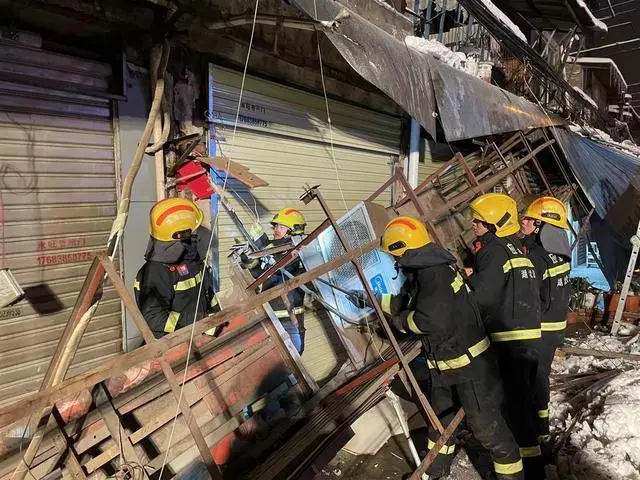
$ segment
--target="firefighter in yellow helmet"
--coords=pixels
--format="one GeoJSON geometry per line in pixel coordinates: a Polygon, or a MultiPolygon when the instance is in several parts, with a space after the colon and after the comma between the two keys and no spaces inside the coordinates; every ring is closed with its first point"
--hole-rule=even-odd
{"type": "MultiPolygon", "coordinates": [[[[287,294],[289,306],[281,299],[274,300],[270,302],[275,314],[280,320],[283,327],[287,332],[296,350],[302,355],[304,348],[304,301],[305,293],[300,289],[294,289],[287,294]]],[[[298,209],[287,207],[278,211],[270,222],[273,228],[273,240],[262,243],[261,248],[271,248],[291,243],[293,236],[303,235],[306,225],[305,217],[298,209]]],[[[304,272],[305,270],[300,259],[296,259],[283,268],[287,273],[279,271],[274,274],[263,284],[262,289],[266,290],[287,281],[290,275],[295,276],[304,272]]],[[[270,259],[270,263],[257,261],[246,262],[245,266],[249,269],[253,277],[257,278],[273,264],[279,260],[283,253],[263,258],[270,259]]]]}
{"type": "Polygon", "coordinates": [[[542,341],[536,385],[536,407],[539,420],[539,432],[542,445],[547,447],[550,439],[549,434],[549,377],[556,348],[563,343],[570,298],[570,285],[569,281],[571,252],[566,232],[568,228],[566,208],[561,201],[553,197],[543,197],[535,200],[528,206],[520,221],[521,231],[524,235],[524,244],[535,267],[540,289],[542,341]]]}
{"type": "Polygon", "coordinates": [[[137,304],[156,338],[159,338],[219,310],[213,289],[210,269],[205,267],[206,248],[207,242],[199,242],[199,234],[204,231],[200,228],[203,218],[202,212],[191,200],[182,198],[169,198],[157,202],[152,208],[150,214],[150,239],[145,255],[145,263],[136,275],[134,290],[137,304]]]}
{"type": "MultiPolygon", "coordinates": [[[[496,474],[498,479],[524,479],[522,463],[517,443],[503,417],[500,408],[504,397],[496,372],[497,366],[476,305],[463,278],[458,272],[455,259],[448,251],[432,242],[424,224],[415,218],[403,216],[391,220],[387,225],[381,238],[381,250],[393,255],[406,280],[398,295],[382,294],[379,300],[382,308],[398,330],[419,335],[422,341],[424,353],[432,379],[430,391],[426,393],[438,416],[445,425],[451,421],[459,408],[464,407],[467,423],[477,438],[492,454],[496,474]]],[[[441,478],[448,475],[455,451],[455,435],[440,450],[436,460],[427,472],[430,478],[441,478]]],[[[440,435],[432,427],[428,434],[428,448],[432,448],[440,435]]],[[[364,307],[364,293],[354,294],[350,298],[357,307],[364,307]]]]}
{"type": "Polygon", "coordinates": [[[540,318],[539,285],[536,272],[533,264],[523,251],[521,242],[515,235],[520,229],[516,202],[508,196],[500,193],[488,193],[478,197],[470,205],[473,217],[473,229],[479,240],[479,245],[470,282],[481,311],[485,327],[493,343],[498,359],[502,381],[506,395],[506,417],[521,449],[527,480],[544,478],[540,446],[538,442],[537,416],[533,399],[535,389],[541,333],[540,318]]]}

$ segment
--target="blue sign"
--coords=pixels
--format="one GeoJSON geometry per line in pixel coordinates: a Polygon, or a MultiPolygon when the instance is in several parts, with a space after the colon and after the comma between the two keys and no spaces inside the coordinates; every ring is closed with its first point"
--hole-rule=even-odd
{"type": "Polygon", "coordinates": [[[388,289],[383,278],[382,274],[378,274],[370,278],[370,283],[371,287],[376,295],[380,295],[383,294],[388,293],[388,289]]]}

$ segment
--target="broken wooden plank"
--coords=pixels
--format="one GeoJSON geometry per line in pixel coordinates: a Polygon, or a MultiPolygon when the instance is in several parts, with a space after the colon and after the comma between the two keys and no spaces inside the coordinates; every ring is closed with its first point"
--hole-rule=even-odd
{"type": "MultiPolygon", "coordinates": [[[[27,416],[35,410],[68,398],[109,378],[116,372],[120,372],[143,362],[161,357],[171,348],[187,342],[192,334],[196,336],[231,319],[244,315],[279,296],[339,267],[344,264],[360,257],[379,246],[379,239],[375,239],[361,247],[353,249],[331,261],[261,293],[246,303],[237,305],[196,322],[193,326],[188,326],[162,338],[151,344],[145,345],[133,351],[118,356],[84,373],[68,379],[57,387],[34,393],[8,406],[0,408],[0,428],[27,416]]],[[[262,318],[248,320],[242,327],[223,335],[212,342],[212,347],[225,343],[263,320],[262,318]]]]}
{"type": "Polygon", "coordinates": [[[603,351],[594,349],[574,347],[564,346],[559,348],[559,349],[565,353],[570,354],[586,356],[592,356],[602,358],[611,358],[609,359],[618,358],[633,361],[640,361],[640,354],[634,354],[623,352],[617,352],[603,351]]]}
{"type": "Polygon", "coordinates": [[[226,157],[217,156],[215,157],[198,157],[197,160],[207,164],[222,173],[222,177],[228,175],[239,181],[250,189],[267,186],[270,184],[251,172],[249,168],[226,157]]]}

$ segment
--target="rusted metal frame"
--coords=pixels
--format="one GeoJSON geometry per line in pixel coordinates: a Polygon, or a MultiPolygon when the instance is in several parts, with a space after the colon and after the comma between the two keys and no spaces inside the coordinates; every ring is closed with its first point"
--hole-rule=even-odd
{"type": "MultiPolygon", "coordinates": [[[[544,172],[541,167],[541,166],[535,155],[532,158],[532,160],[537,172],[541,178],[545,186],[545,189],[552,195],[552,189],[544,172]]],[[[526,137],[523,132],[519,132],[522,141],[526,148],[529,153],[533,152],[532,151],[531,145],[526,137]]]]}
{"type": "MultiPolygon", "coordinates": [[[[521,168],[514,172],[514,177],[517,183],[520,185],[523,195],[531,194],[531,190],[529,187],[529,183],[526,178],[525,165],[521,168]]],[[[515,158],[510,152],[507,157],[509,164],[515,163],[515,158]]]]}
{"type": "MultiPolygon", "coordinates": [[[[414,194],[418,195],[427,189],[428,185],[434,181],[438,177],[450,167],[458,161],[454,157],[448,161],[437,170],[431,174],[421,183],[413,190],[414,194]]],[[[406,196],[402,198],[395,203],[397,207],[401,206],[409,202],[410,200],[407,194],[406,196]]]]}
{"type": "MultiPolygon", "coordinates": [[[[403,369],[406,373],[409,381],[405,386],[409,392],[413,390],[414,395],[418,398],[419,404],[425,417],[439,432],[443,432],[444,429],[433,409],[424,395],[421,391],[418,383],[412,372],[399,344],[370,286],[362,268],[357,259],[353,259],[351,262],[356,270],[357,274],[383,328],[389,339],[393,349],[398,357],[403,369]]],[[[322,195],[316,188],[312,188],[307,192],[308,196],[314,198],[318,201],[334,229],[339,240],[345,250],[349,251],[349,244],[341,228],[338,224],[322,195]]]]}
{"type": "MultiPolygon", "coordinates": [[[[506,153],[516,146],[520,141],[519,133],[515,133],[501,144],[499,148],[502,153],[506,153]]],[[[491,162],[496,160],[498,156],[495,152],[490,152],[489,150],[492,146],[496,146],[494,142],[487,142],[487,152],[484,158],[484,162],[491,162]]],[[[498,147],[494,147],[494,149],[498,147]]]]}
{"type": "Polygon", "coordinates": [[[394,365],[398,363],[398,359],[390,359],[374,367],[368,371],[357,377],[350,382],[336,390],[332,395],[339,396],[343,396],[385,371],[392,367],[394,365]]]}
{"type": "Polygon", "coordinates": [[[269,248],[255,252],[247,254],[247,257],[251,259],[256,259],[280,253],[289,251],[291,249],[291,245],[281,245],[281,246],[269,248]]]}
{"type": "MultiPolygon", "coordinates": [[[[39,390],[41,392],[56,386],[64,380],[79,344],[79,340],[87,326],[89,320],[84,317],[95,302],[103,281],[105,271],[98,259],[94,258],[82,286],[70,317],[66,325],[47,370],[39,390]]],[[[51,407],[46,407],[36,415],[30,417],[27,428],[31,431],[36,431],[29,444],[17,465],[12,478],[16,480],[23,480],[31,465],[36,455],[43,438],[49,416],[51,412],[51,407]]]]}
{"type": "Polygon", "coordinates": [[[297,258],[297,252],[317,238],[329,225],[329,221],[325,219],[322,223],[307,236],[298,244],[273,265],[259,276],[258,278],[247,287],[247,290],[254,290],[261,285],[276,272],[287,265],[295,259],[297,258]]]}
{"type": "Polygon", "coordinates": [[[422,474],[426,472],[426,471],[436,458],[440,450],[455,431],[461,422],[464,416],[464,412],[461,408],[443,432],[425,458],[424,458],[419,466],[409,478],[409,480],[420,480],[422,474]]]}
{"type": "MultiPolygon", "coordinates": [[[[128,434],[124,428],[121,421],[120,416],[113,404],[112,399],[105,385],[102,381],[97,388],[101,388],[106,401],[100,404],[98,408],[103,418],[104,423],[112,439],[116,443],[122,465],[133,460],[141,466],[144,464],[139,457],[128,434]]],[[[142,474],[144,479],[148,479],[148,475],[145,468],[142,467],[142,474]]]]}
{"type": "Polygon", "coordinates": [[[398,172],[398,168],[396,168],[387,181],[366,199],[367,202],[372,202],[380,195],[390,187],[397,180],[398,172]]]}
{"type": "MultiPolygon", "coordinates": [[[[31,394],[20,401],[0,408],[0,428],[19,420],[38,408],[43,409],[95,385],[113,376],[114,372],[120,372],[144,362],[159,358],[172,348],[188,342],[192,335],[199,335],[236,317],[244,316],[264,304],[298,287],[347,263],[353,259],[358,258],[379,246],[378,238],[358,248],[350,250],[336,259],[321,265],[308,272],[302,273],[293,279],[259,294],[244,304],[228,308],[198,321],[193,328],[183,328],[158,340],[153,344],[144,345],[133,351],[122,354],[88,371],[65,380],[61,385],[31,394]]],[[[226,343],[264,320],[260,317],[247,319],[242,325],[210,343],[212,349],[226,343]]]]}
{"type": "MultiPolygon", "coordinates": [[[[494,142],[493,144],[492,144],[496,152],[505,168],[509,168],[509,163],[497,146],[494,142]]],[[[523,195],[526,195],[526,190],[522,184],[521,185],[520,180],[515,173],[514,171],[511,175],[513,178],[515,182],[517,187],[523,195]]]]}
{"type": "Polygon", "coordinates": [[[458,152],[456,155],[459,163],[462,167],[465,173],[466,178],[469,184],[473,189],[477,189],[480,194],[486,193],[479,187],[479,183],[477,179],[470,168],[463,155],[458,152]]]}
{"type": "MultiPolygon", "coordinates": [[[[158,359],[164,375],[178,404],[184,420],[188,427],[201,456],[213,480],[222,479],[222,475],[218,468],[190,407],[188,403],[182,394],[181,388],[176,379],[175,374],[165,356],[166,352],[158,359]]],[[[140,332],[146,344],[153,345],[158,342],[137,306],[111,261],[105,254],[98,254],[98,258],[127,309],[131,314],[133,321],[140,332]]],[[[187,351],[187,359],[192,352],[187,351]]],[[[168,450],[171,445],[167,445],[168,450]]]]}
{"type": "MultiPolygon", "coordinates": [[[[404,188],[406,194],[415,207],[417,212],[421,216],[425,216],[425,211],[423,207],[420,203],[414,191],[411,187],[404,175],[400,175],[400,181],[404,188]]],[[[438,244],[442,245],[442,243],[438,236],[437,232],[435,228],[432,223],[427,220],[424,222],[429,230],[432,237],[438,244]]]]}
{"type": "MultiPolygon", "coordinates": [[[[491,178],[480,183],[481,188],[488,190],[499,183],[505,178],[524,165],[536,154],[540,151],[556,142],[552,139],[536,147],[532,152],[521,159],[516,163],[502,170],[491,178]]],[[[476,195],[471,191],[465,191],[452,198],[441,208],[429,214],[429,219],[436,222],[440,217],[453,211],[462,204],[472,199],[476,195]]],[[[420,219],[422,220],[426,219],[426,215],[420,219]]]]}
{"type": "Polygon", "coordinates": [[[61,461],[64,457],[65,452],[67,461],[66,465],[69,476],[75,480],[87,480],[87,477],[84,472],[76,454],[73,443],[66,432],[64,422],[56,406],[54,406],[52,410],[52,416],[57,426],[58,431],[56,434],[60,440],[60,446],[64,448],[64,451],[61,457],[61,461]]]}

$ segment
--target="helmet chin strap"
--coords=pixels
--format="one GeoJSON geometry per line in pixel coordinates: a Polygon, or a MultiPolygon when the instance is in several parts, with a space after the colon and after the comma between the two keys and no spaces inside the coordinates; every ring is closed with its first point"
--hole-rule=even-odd
{"type": "Polygon", "coordinates": [[[534,223],[535,227],[536,227],[533,233],[533,234],[537,235],[539,233],[542,226],[542,222],[539,220],[535,220],[534,223]]]}

